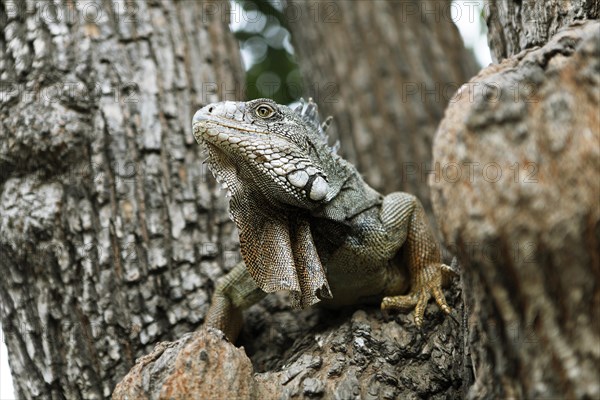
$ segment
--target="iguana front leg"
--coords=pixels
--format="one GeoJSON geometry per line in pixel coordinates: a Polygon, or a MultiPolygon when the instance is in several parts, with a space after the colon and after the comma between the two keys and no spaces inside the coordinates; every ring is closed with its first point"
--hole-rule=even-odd
{"type": "Polygon", "coordinates": [[[382,299],[381,307],[383,311],[392,310],[409,311],[414,308],[415,317],[415,324],[420,327],[423,321],[423,316],[428,300],[433,296],[436,302],[445,313],[449,314],[451,310],[446,301],[441,288],[447,281],[453,271],[450,267],[442,263],[439,246],[429,226],[422,206],[418,199],[410,194],[398,192],[386,196],[382,205],[381,219],[384,224],[393,230],[400,231],[402,236],[407,235],[403,244],[404,259],[408,264],[410,279],[410,292],[406,295],[389,296],[382,299]]]}
{"type": "Polygon", "coordinates": [[[211,305],[205,318],[204,326],[216,328],[224,332],[229,341],[233,343],[237,339],[243,323],[242,311],[259,301],[267,294],[259,288],[249,274],[244,263],[240,262],[226,275],[222,279],[218,284],[211,300],[211,305]]]}

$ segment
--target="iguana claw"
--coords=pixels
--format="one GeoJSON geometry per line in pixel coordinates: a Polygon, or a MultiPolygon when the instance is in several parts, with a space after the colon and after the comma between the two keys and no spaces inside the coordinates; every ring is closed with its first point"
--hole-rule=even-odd
{"type": "Polygon", "coordinates": [[[422,327],[424,312],[430,298],[433,297],[440,308],[447,314],[451,314],[451,309],[448,305],[441,288],[442,284],[444,271],[453,271],[449,266],[442,264],[427,266],[419,271],[411,289],[410,293],[406,295],[390,296],[384,298],[381,303],[381,310],[384,312],[395,310],[406,312],[414,309],[414,318],[416,327],[422,327]]]}

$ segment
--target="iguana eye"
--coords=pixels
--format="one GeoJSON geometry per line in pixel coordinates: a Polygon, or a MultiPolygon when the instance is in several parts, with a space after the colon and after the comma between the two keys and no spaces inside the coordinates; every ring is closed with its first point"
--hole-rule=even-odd
{"type": "Polygon", "coordinates": [[[265,119],[269,118],[275,114],[275,111],[272,106],[271,106],[267,104],[260,104],[255,110],[255,114],[259,117],[265,119]]]}

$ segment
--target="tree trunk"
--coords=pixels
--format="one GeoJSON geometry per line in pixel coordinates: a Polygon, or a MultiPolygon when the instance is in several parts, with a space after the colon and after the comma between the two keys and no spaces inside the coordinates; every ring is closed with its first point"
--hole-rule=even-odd
{"type": "Polygon", "coordinates": [[[0,3],[0,121],[0,267],[3,277],[0,281],[1,315],[17,397],[22,398],[106,399],[137,358],[149,352],[159,340],[173,340],[197,327],[203,318],[213,281],[238,260],[235,229],[228,218],[226,202],[206,170],[189,129],[194,111],[204,104],[242,92],[238,44],[227,29],[228,2],[41,2],[32,0],[0,3]]]}
{"type": "MultiPolygon", "coordinates": [[[[600,397],[600,285],[600,209],[597,202],[600,197],[600,121],[598,115],[600,99],[600,22],[584,21],[560,30],[546,43],[527,42],[544,46],[526,50],[484,70],[463,87],[449,107],[438,131],[434,146],[434,156],[440,172],[431,178],[433,204],[447,245],[455,250],[463,267],[465,307],[469,320],[469,343],[475,379],[468,398],[543,398],[594,399],[600,397]]],[[[533,14],[536,22],[553,21],[540,27],[523,23],[524,32],[556,31],[555,23],[566,14],[553,7],[533,14]]],[[[522,34],[509,24],[499,33],[490,27],[492,43],[495,36],[514,37],[522,34]]],[[[498,54],[511,54],[516,50],[506,42],[493,50],[498,54]]],[[[508,6],[512,16],[531,2],[519,1],[508,6]]]]}
{"type": "Polygon", "coordinates": [[[499,62],[524,50],[537,46],[543,46],[560,28],[564,27],[577,20],[600,18],[600,2],[596,0],[546,0],[542,1],[530,0],[489,0],[486,5],[486,20],[488,27],[488,39],[493,60],[499,62]]]}

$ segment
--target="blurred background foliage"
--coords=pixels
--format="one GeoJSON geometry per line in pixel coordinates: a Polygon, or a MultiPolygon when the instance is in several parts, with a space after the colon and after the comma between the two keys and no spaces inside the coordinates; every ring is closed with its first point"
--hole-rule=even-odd
{"type": "MultiPolygon", "coordinates": [[[[292,104],[304,95],[303,80],[294,53],[289,25],[284,11],[285,1],[281,0],[230,0],[231,8],[231,30],[239,41],[242,58],[246,72],[246,100],[265,97],[270,98],[281,104],[292,104]]],[[[450,8],[451,17],[458,27],[467,48],[472,51],[481,66],[486,66],[492,61],[487,43],[487,29],[484,18],[484,1],[476,1],[454,0],[450,8]]]]}
{"type": "Polygon", "coordinates": [[[288,104],[292,103],[303,95],[302,79],[294,55],[290,30],[283,12],[284,2],[277,0],[270,0],[244,1],[234,0],[230,2],[232,7],[231,20],[231,29],[240,43],[241,54],[246,72],[246,100],[265,97],[270,98],[281,104],[288,104]]]}

